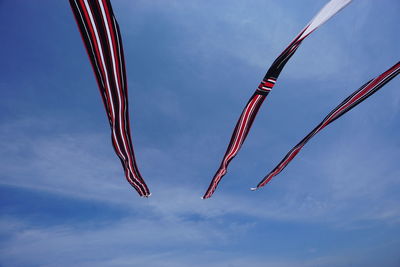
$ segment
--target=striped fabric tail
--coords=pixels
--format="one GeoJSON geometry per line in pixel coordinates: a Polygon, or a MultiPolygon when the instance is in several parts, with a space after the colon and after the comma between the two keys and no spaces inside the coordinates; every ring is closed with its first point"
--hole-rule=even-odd
{"type": "Polygon", "coordinates": [[[110,125],[111,129],[111,140],[116,153],[120,159],[124,169],[126,178],[131,185],[136,189],[140,196],[146,197],[150,196],[150,192],[141,175],[136,164],[130,132],[130,128],[128,104],[128,96],[123,48],[119,27],[113,13],[111,3],[107,0],[70,0],[70,4],[91,62],[110,125]]]}
{"type": "Polygon", "coordinates": [[[348,97],[327,115],[321,123],[311,131],[308,135],[289,151],[280,163],[258,184],[256,188],[252,188],[253,191],[267,184],[271,179],[282,171],[293,159],[300,151],[308,141],[320,131],[328,125],[359,104],[377,91],[393,78],[400,73],[400,61],[393,66],[389,69],[380,75],[373,79],[369,81],[356,91],[348,97]]]}
{"type": "Polygon", "coordinates": [[[239,150],[247,135],[259,109],[261,106],[269,91],[264,91],[266,92],[262,94],[254,93],[248,102],[239,119],[237,123],[231,138],[228,148],[226,152],[219,168],[212,180],[212,181],[204,196],[202,197],[203,199],[210,198],[214,192],[218,184],[222,178],[226,173],[229,162],[235,157],[239,150]]]}
{"type": "Polygon", "coordinates": [[[306,26],[282,53],[278,56],[269,69],[253,95],[252,96],[245,107],[236,125],[226,152],[223,158],[219,168],[213,178],[206,192],[203,197],[203,199],[210,198],[216,189],[222,177],[226,174],[229,163],[238,153],[248,133],[260,107],[267,96],[275,84],[279,76],[285,65],[293,55],[304,39],[330,18],[352,1],[350,0],[330,0],[306,26]]]}

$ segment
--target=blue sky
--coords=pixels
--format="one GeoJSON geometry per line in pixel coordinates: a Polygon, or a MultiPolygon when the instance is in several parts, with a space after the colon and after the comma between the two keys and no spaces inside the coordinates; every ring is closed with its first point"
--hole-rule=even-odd
{"type": "Polygon", "coordinates": [[[235,123],[244,105],[274,59],[327,1],[251,0],[247,1],[113,0],[113,7],[121,28],[126,58],[133,137],[139,167],[153,194],[149,199],[141,199],[124,179],[122,168],[111,146],[109,128],[91,67],[67,1],[21,1],[1,0],[0,4],[1,64],[0,88],[2,95],[0,102],[0,266],[7,266],[212,266],[324,266],[400,266],[400,169],[398,162],[400,147],[400,79],[396,78],[376,94],[316,136],[290,165],[266,187],[253,193],[249,190],[306,134],[338,103],[368,80],[384,71],[399,60],[399,2],[395,0],[356,0],[305,40],[284,70],[277,84],[264,104],[240,153],[233,162],[212,199],[200,200],[224,153],[235,123]]]}

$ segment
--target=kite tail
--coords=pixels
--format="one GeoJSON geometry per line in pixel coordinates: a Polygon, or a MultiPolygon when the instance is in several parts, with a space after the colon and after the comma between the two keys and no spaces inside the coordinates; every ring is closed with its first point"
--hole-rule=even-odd
{"type": "Polygon", "coordinates": [[[203,197],[203,199],[210,198],[216,189],[223,176],[227,173],[227,169],[230,162],[238,153],[249,132],[260,107],[274,86],[279,75],[284,66],[297,49],[301,42],[298,36],[281,54],[274,62],[246,105],[241,114],[233,132],[227,149],[219,168],[215,174],[206,192],[203,197]]]}
{"type": "Polygon", "coordinates": [[[263,92],[255,92],[248,102],[241,115],[238,121],[234,130],[227,150],[221,163],[219,168],[215,174],[206,192],[202,198],[205,199],[211,197],[222,178],[226,174],[228,165],[231,160],[236,156],[248,133],[259,109],[268,94],[270,90],[263,89],[262,88],[263,92]]]}
{"type": "Polygon", "coordinates": [[[397,63],[380,75],[373,79],[369,81],[349,96],[327,115],[321,123],[311,131],[308,135],[289,151],[279,164],[266,176],[262,180],[257,186],[256,188],[252,188],[253,191],[267,184],[271,179],[282,171],[293,159],[300,151],[308,141],[320,131],[328,125],[362,102],[381,88],[388,82],[400,73],[400,62],[397,63]]]}
{"type": "Polygon", "coordinates": [[[227,169],[230,162],[237,154],[245,140],[260,107],[276,82],[281,72],[286,64],[296,51],[304,39],[335,14],[352,1],[350,0],[332,0],[323,7],[320,11],[295,38],[289,45],[275,60],[268,70],[260,84],[242,112],[234,130],[227,149],[220,166],[213,178],[206,192],[203,197],[203,199],[210,198],[215,191],[222,177],[227,173],[227,169]]]}
{"type": "Polygon", "coordinates": [[[73,12],[95,75],[98,86],[103,102],[111,129],[111,140],[116,153],[120,159],[124,169],[126,178],[131,185],[136,189],[140,196],[148,197],[150,192],[139,171],[136,163],[130,131],[129,119],[128,94],[125,64],[122,42],[118,24],[113,13],[112,7],[109,0],[69,0],[73,12]]]}

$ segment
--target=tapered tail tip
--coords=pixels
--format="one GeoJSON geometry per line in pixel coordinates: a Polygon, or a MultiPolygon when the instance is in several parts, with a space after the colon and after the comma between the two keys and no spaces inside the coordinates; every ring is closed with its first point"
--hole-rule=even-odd
{"type": "Polygon", "coordinates": [[[253,188],[250,188],[251,191],[254,191],[258,189],[257,187],[253,188]]]}

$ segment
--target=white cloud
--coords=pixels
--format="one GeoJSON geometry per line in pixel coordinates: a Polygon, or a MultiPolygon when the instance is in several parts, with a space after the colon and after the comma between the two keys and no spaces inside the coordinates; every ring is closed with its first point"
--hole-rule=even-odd
{"type": "MultiPolygon", "coordinates": [[[[139,199],[124,179],[119,163],[109,147],[108,137],[96,134],[67,134],[30,137],[24,134],[14,135],[26,131],[27,123],[13,125],[3,125],[1,133],[1,144],[2,150],[0,167],[3,173],[1,184],[25,188],[29,190],[42,190],[70,197],[123,205],[135,210],[147,210],[151,214],[169,219],[184,218],[189,215],[215,219],[227,215],[238,215],[267,220],[275,220],[309,222],[325,221],[334,224],[342,224],[344,219],[350,225],[360,220],[369,220],[398,221],[399,211],[395,195],[387,192],[400,185],[397,180],[399,172],[393,161],[398,153],[389,144],[379,143],[377,147],[363,148],[362,140],[367,140],[370,135],[358,142],[343,140],[327,150],[312,152],[322,159],[318,163],[320,167],[316,168],[308,153],[303,152],[301,164],[305,164],[306,168],[296,175],[295,170],[290,168],[270,185],[256,192],[235,193],[220,189],[212,200],[200,200],[203,188],[186,181],[185,177],[192,173],[174,173],[174,177],[170,178],[171,166],[179,166],[180,157],[169,157],[169,152],[152,148],[139,151],[145,161],[142,167],[149,176],[148,180],[155,194],[148,199],[139,199]],[[294,175],[312,177],[319,174],[319,178],[306,179],[290,178],[294,175]],[[271,197],[269,191],[274,190],[278,195],[271,197]],[[151,166],[157,161],[158,168],[151,166]],[[366,206],[358,206],[361,201],[366,206]]],[[[196,154],[207,152],[206,148],[196,154]]],[[[184,157],[186,152],[180,151],[184,157]]],[[[199,178],[193,177],[197,183],[199,178]]]]}
{"type": "MultiPolygon", "coordinates": [[[[271,1],[253,1],[249,2],[237,1],[222,2],[217,4],[200,1],[147,1],[137,3],[123,2],[119,18],[127,25],[124,29],[127,33],[134,32],[139,22],[135,18],[129,19],[123,19],[128,13],[146,12],[155,16],[161,14],[165,20],[171,23],[170,27],[179,32],[177,36],[176,43],[169,48],[169,53],[188,62],[195,55],[196,60],[202,58],[205,64],[211,64],[215,61],[223,60],[226,55],[236,58],[246,65],[259,71],[258,75],[260,79],[273,61],[315,14],[298,15],[297,5],[288,5],[271,1]]],[[[335,75],[348,78],[353,77],[358,70],[348,66],[348,60],[350,56],[347,42],[342,40],[347,26],[341,20],[349,21],[348,11],[344,16],[341,10],[327,25],[323,25],[304,42],[285,70],[285,77],[293,79],[321,79],[335,75]],[[344,73],[343,70],[345,66],[349,67],[344,73]],[[343,32],[338,33],[338,28],[343,32]]],[[[312,2],[304,4],[311,10],[318,10],[324,4],[312,2]]],[[[357,27],[364,23],[361,18],[357,23],[357,27]]],[[[351,4],[347,9],[354,9],[351,4]]]]}
{"type": "MultiPolygon", "coordinates": [[[[157,267],[204,266],[229,266],[234,267],[249,266],[272,266],[282,267],[291,266],[304,267],[319,266],[323,267],[338,266],[373,266],[377,262],[371,261],[364,255],[370,255],[368,249],[360,248],[356,252],[343,249],[331,252],[329,256],[321,256],[311,253],[307,259],[293,259],[289,257],[281,258],[277,256],[271,256],[269,252],[252,257],[245,253],[235,253],[221,250],[220,246],[224,247],[224,242],[232,242],[233,236],[237,235],[236,228],[228,232],[223,224],[217,229],[210,224],[179,221],[138,220],[129,218],[102,226],[96,225],[82,229],[78,229],[63,225],[59,226],[42,228],[6,220],[0,220],[1,225],[13,225],[14,235],[6,241],[6,245],[0,248],[0,260],[4,266],[26,266],[31,264],[45,266],[140,266],[145,265],[157,267]]],[[[380,244],[381,249],[397,246],[398,242],[391,244],[380,244]]],[[[0,233],[4,234],[10,227],[0,229],[0,233]]],[[[396,266],[394,262],[388,261],[386,266],[396,266]]]]}
{"type": "MultiPolygon", "coordinates": [[[[140,199],[124,179],[121,166],[112,149],[108,132],[76,131],[61,126],[63,118],[51,121],[46,118],[1,121],[0,129],[0,184],[37,192],[49,192],[58,197],[114,207],[123,208],[126,213],[122,218],[90,227],[82,222],[46,226],[32,223],[17,216],[0,219],[1,249],[0,263],[6,266],[37,264],[44,266],[128,266],[137,265],[164,266],[345,266],[351,256],[344,256],[320,257],[321,253],[305,246],[304,251],[313,255],[308,259],[274,259],[267,253],[253,258],[250,253],[245,255],[220,249],[238,243],[254,230],[265,229],[265,225],[274,222],[312,226],[316,224],[339,231],[371,227],[371,225],[396,225],[400,223],[398,153],[395,140],[376,139],[377,133],[364,125],[390,117],[391,125],[395,123],[398,112],[399,94],[392,93],[385,115],[381,112],[366,119],[357,116],[353,128],[343,134],[329,130],[312,142],[288,168],[268,186],[256,192],[251,192],[246,188],[236,190],[228,181],[252,186],[257,182],[259,169],[240,170],[245,166],[258,165],[253,160],[267,162],[263,151],[247,161],[237,158],[232,166],[244,176],[240,178],[234,170],[229,173],[212,199],[204,201],[199,199],[207,185],[217,149],[216,142],[227,142],[221,132],[170,130],[174,135],[173,142],[158,147],[153,143],[140,143],[135,147],[140,168],[153,193],[150,199],[140,199]],[[372,146],[368,140],[376,140],[372,146]]],[[[152,25],[176,27],[167,34],[176,34],[163,52],[171,52],[172,58],[185,63],[199,60],[197,68],[217,72],[209,66],[226,57],[233,67],[255,68],[255,76],[262,75],[274,58],[313,15],[290,9],[274,1],[253,2],[227,1],[225,7],[202,1],[142,1],[115,2],[120,23],[123,29],[124,42],[140,42],[141,38],[129,39],[130,35],[147,29],[132,24],[141,24],[144,16],[135,16],[135,12],[149,12],[152,25]],[[164,16],[163,21],[172,25],[158,24],[157,16],[164,16]],[[273,9],[272,14],[264,12],[273,9]]],[[[347,27],[343,14],[338,14],[329,25],[325,25],[304,43],[285,71],[288,80],[302,78],[310,80],[331,77],[351,83],[355,73],[366,73],[365,69],[353,68],[364,63],[351,64],[352,68],[344,73],[342,68],[351,62],[348,42],[333,35],[334,27],[347,27]]],[[[165,86],[148,103],[148,111],[163,115],[175,122],[180,122],[188,116],[213,115],[200,112],[187,114],[179,93],[165,86]]],[[[364,16],[353,29],[360,29],[369,16],[364,16]]],[[[269,139],[281,146],[286,142],[269,139]]],[[[202,118],[207,121],[204,126],[217,122],[202,118]]],[[[182,79],[182,72],[171,79],[182,79]]],[[[38,92],[41,88],[33,86],[32,92],[38,92]]],[[[182,64],[183,68],[190,68],[191,64],[182,64]]],[[[156,131],[166,129],[152,127],[156,131]]],[[[281,135],[279,128],[274,134],[281,135]]]]}

